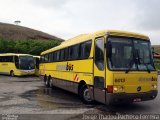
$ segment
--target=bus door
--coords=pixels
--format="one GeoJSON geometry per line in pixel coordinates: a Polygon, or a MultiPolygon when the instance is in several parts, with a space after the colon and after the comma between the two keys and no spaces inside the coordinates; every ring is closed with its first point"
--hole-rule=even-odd
{"type": "Polygon", "coordinates": [[[104,37],[100,37],[100,38],[95,39],[95,46],[94,50],[95,48],[94,55],[94,100],[99,101],[97,102],[105,103],[105,60],[106,60],[104,56],[105,56],[105,54],[104,50],[105,52],[104,48],[105,50],[104,43],[105,39],[104,37]]]}
{"type": "Polygon", "coordinates": [[[18,56],[14,56],[14,60],[16,68],[19,69],[19,57],[18,56]]]}

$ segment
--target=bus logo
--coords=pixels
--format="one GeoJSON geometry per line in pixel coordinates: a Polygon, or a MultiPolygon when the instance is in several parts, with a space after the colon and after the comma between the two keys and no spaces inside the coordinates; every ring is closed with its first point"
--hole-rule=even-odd
{"type": "Polygon", "coordinates": [[[71,71],[73,71],[73,66],[75,65],[70,64],[67,62],[66,70],[71,71]]]}
{"type": "Polygon", "coordinates": [[[157,81],[157,78],[156,77],[146,78],[142,77],[138,79],[140,80],[138,81],[157,81]]]}
{"type": "Polygon", "coordinates": [[[141,87],[140,85],[137,89],[138,93],[139,92],[141,91],[141,87]]]}

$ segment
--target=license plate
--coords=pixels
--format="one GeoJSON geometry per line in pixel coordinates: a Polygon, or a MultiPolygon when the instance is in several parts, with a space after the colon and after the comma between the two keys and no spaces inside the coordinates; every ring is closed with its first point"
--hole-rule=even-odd
{"type": "Polygon", "coordinates": [[[132,101],[135,102],[140,102],[141,100],[141,98],[136,98],[132,101]]]}

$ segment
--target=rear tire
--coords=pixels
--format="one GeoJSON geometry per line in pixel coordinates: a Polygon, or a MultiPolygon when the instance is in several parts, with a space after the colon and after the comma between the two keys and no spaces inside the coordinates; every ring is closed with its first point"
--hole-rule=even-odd
{"type": "Polygon", "coordinates": [[[47,76],[45,80],[44,79],[45,83],[45,85],[48,89],[49,87],[49,80],[47,76]]]}
{"type": "Polygon", "coordinates": [[[14,73],[13,69],[11,72],[10,70],[10,76],[13,77],[15,76],[14,73]]]}
{"type": "Polygon", "coordinates": [[[53,90],[53,86],[52,79],[54,78],[50,78],[50,83],[49,81],[50,85],[49,85],[53,90]]]}
{"type": "Polygon", "coordinates": [[[88,87],[86,86],[88,85],[84,85],[80,88],[79,95],[83,103],[88,104],[92,104],[93,102],[93,100],[91,98],[88,87]]]}

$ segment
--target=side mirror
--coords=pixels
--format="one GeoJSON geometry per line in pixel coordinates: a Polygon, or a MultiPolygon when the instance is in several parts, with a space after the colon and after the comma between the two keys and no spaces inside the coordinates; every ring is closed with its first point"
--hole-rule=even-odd
{"type": "Polygon", "coordinates": [[[110,58],[111,58],[112,54],[112,45],[110,41],[108,41],[107,44],[107,57],[110,58]]]}

